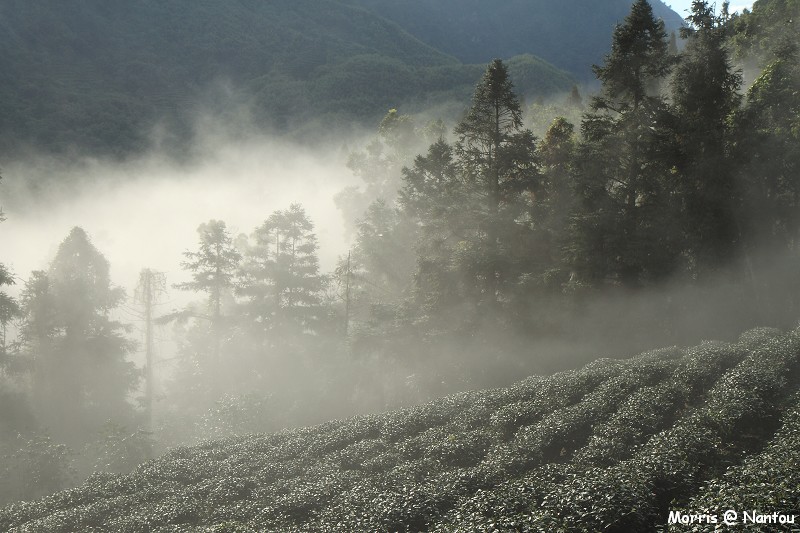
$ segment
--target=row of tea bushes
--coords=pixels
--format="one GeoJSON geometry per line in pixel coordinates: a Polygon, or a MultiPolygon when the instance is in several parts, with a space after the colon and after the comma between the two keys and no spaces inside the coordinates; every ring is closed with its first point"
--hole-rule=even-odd
{"type": "Polygon", "coordinates": [[[761,329],[746,333],[735,343],[706,343],[693,348],[656,350],[628,360],[598,360],[584,368],[547,377],[532,377],[508,388],[460,393],[421,406],[271,434],[236,437],[176,449],[126,475],[93,474],[82,487],[0,509],[0,530],[18,532],[119,531],[123,532],[188,531],[646,531],[665,526],[670,508],[702,509],[756,506],[784,512],[797,503],[800,409],[798,398],[800,333],[761,329]]]}

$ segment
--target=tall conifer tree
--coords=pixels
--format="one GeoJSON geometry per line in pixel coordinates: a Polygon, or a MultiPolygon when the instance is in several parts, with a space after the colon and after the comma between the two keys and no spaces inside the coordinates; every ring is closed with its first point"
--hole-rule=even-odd
{"type": "Polygon", "coordinates": [[[614,30],[612,50],[603,65],[595,67],[595,72],[603,85],[601,95],[593,99],[590,112],[582,124],[583,142],[580,147],[576,187],[579,203],[571,249],[573,267],[582,280],[595,284],[607,282],[635,286],[666,276],[675,268],[679,253],[671,231],[674,221],[671,169],[674,165],[674,152],[669,125],[672,120],[659,89],[672,64],[663,23],[655,18],[647,0],[637,0],[623,23],[614,30]]]}
{"type": "Polygon", "coordinates": [[[197,251],[185,251],[183,255],[186,259],[180,265],[191,273],[192,281],[176,284],[176,288],[197,292],[208,293],[208,318],[213,341],[212,364],[215,368],[219,363],[223,325],[222,305],[224,296],[232,291],[234,284],[234,278],[242,255],[236,250],[224,222],[216,219],[200,225],[197,230],[199,239],[197,251]]]}
{"type": "Polygon", "coordinates": [[[687,20],[691,26],[682,30],[687,43],[672,80],[672,98],[677,115],[681,154],[679,168],[681,176],[681,190],[686,207],[685,225],[689,252],[696,263],[699,271],[713,270],[731,260],[739,246],[741,229],[736,214],[741,203],[741,193],[737,188],[734,177],[736,164],[731,149],[732,134],[729,118],[738,107],[741,99],[738,90],[741,84],[741,75],[732,66],[726,44],[727,3],[723,4],[722,14],[716,15],[714,6],[707,2],[695,0],[687,20]]]}
{"type": "Polygon", "coordinates": [[[300,204],[293,204],[286,210],[276,211],[252,234],[252,243],[246,249],[240,272],[239,294],[246,298],[245,309],[251,323],[259,326],[263,333],[274,332],[273,342],[314,330],[319,317],[320,293],[323,281],[319,271],[316,236],[313,231],[313,225],[300,204]]]}
{"type": "Polygon", "coordinates": [[[26,285],[22,299],[25,315],[23,334],[27,347],[35,361],[34,382],[36,402],[45,424],[56,434],[72,442],[86,437],[86,432],[96,430],[109,418],[122,419],[133,414],[126,398],[139,379],[132,364],[125,359],[133,345],[125,338],[123,325],[111,318],[111,311],[119,305],[124,297],[123,291],[111,285],[108,260],[92,245],[84,229],[75,227],[61,244],[47,272],[35,272],[26,285]]]}
{"type": "Polygon", "coordinates": [[[476,215],[475,226],[477,241],[473,243],[479,274],[477,280],[483,293],[482,302],[493,306],[501,299],[505,284],[513,282],[519,256],[514,254],[524,248],[519,238],[521,229],[516,220],[524,208],[521,192],[533,190],[538,185],[539,176],[535,150],[535,139],[530,131],[523,129],[521,108],[506,67],[498,58],[490,64],[476,88],[470,109],[455,129],[457,140],[455,151],[467,194],[476,215]]]}

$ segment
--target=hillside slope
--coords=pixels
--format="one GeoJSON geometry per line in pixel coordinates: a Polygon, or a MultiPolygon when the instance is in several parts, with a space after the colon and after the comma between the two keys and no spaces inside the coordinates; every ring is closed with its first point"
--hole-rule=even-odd
{"type": "MultiPolygon", "coordinates": [[[[508,0],[501,2],[490,0],[407,0],[400,2],[389,0],[343,0],[366,8],[394,22],[424,42],[467,63],[487,62],[496,57],[504,58],[527,53],[534,54],[586,81],[594,80],[590,65],[601,63],[603,56],[610,50],[612,29],[630,13],[631,0],[606,0],[602,2],[587,2],[583,0],[508,0]]],[[[676,30],[683,24],[682,15],[676,13],[659,0],[651,0],[655,15],[664,20],[668,32],[676,30]]]]}
{"type": "MultiPolygon", "coordinates": [[[[0,0],[0,151],[7,152],[27,143],[57,151],[77,149],[124,154],[146,148],[151,128],[159,128],[178,138],[188,135],[196,112],[210,110],[221,115],[244,103],[249,120],[259,127],[272,127],[284,132],[310,122],[327,129],[352,122],[372,124],[390,108],[422,99],[468,97],[485,66],[468,65],[417,40],[395,24],[371,12],[333,0],[184,0],[162,1],[83,0],[79,2],[0,0]]],[[[525,89],[534,91],[567,90],[573,82],[567,75],[537,59],[535,82],[525,89]]]]}
{"type": "Polygon", "coordinates": [[[175,450],[125,476],[95,474],[82,487],[0,510],[0,528],[4,531],[332,531],[648,531],[666,523],[669,510],[718,513],[728,509],[788,512],[800,510],[800,330],[788,333],[764,329],[749,331],[733,344],[710,342],[688,349],[662,349],[627,360],[598,360],[582,369],[546,377],[533,377],[509,388],[459,394],[413,408],[268,435],[245,436],[175,450]]]}

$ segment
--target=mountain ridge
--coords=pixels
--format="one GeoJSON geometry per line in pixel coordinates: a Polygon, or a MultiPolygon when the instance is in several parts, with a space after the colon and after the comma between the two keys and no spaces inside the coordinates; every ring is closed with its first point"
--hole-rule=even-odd
{"type": "MultiPolygon", "coordinates": [[[[595,8],[596,3],[588,3],[584,0],[564,0],[555,4],[544,0],[506,0],[502,2],[488,2],[484,0],[409,0],[405,2],[394,2],[390,0],[342,0],[369,9],[398,25],[424,42],[467,63],[487,62],[496,57],[505,58],[521,54],[531,53],[585,81],[594,80],[590,65],[599,63],[610,49],[612,29],[629,13],[632,2],[628,0],[613,0],[586,14],[587,8],[595,8]]],[[[650,0],[655,16],[664,20],[667,32],[676,31],[683,23],[683,19],[660,0],[650,0]]]]}
{"type": "Polygon", "coordinates": [[[123,156],[152,148],[151,131],[167,132],[162,144],[179,147],[192,139],[195,115],[205,107],[228,120],[239,120],[228,108],[244,104],[253,126],[301,138],[313,138],[325,129],[372,125],[391,107],[413,112],[452,101],[465,102],[489,60],[517,56],[526,73],[516,87],[520,94],[543,98],[568,91],[610,43],[610,24],[624,17],[631,2],[616,0],[610,5],[555,6],[552,16],[542,18],[542,2],[509,1],[493,11],[486,0],[411,1],[401,4],[372,0],[238,0],[234,2],[177,0],[167,3],[145,0],[136,2],[87,0],[75,2],[3,0],[0,5],[0,144],[7,157],[28,146],[55,152],[86,152],[123,156]],[[562,59],[537,49],[543,43],[573,58],[562,59]],[[418,29],[421,22],[438,36],[438,41],[418,29]],[[601,26],[601,30],[589,32],[583,27],[601,26]],[[574,30],[561,31],[565,24],[574,30]]]}
{"type": "MultiPolygon", "coordinates": [[[[246,102],[255,125],[286,132],[296,124],[313,123],[304,133],[327,122],[327,127],[374,123],[390,108],[431,99],[460,100],[470,92],[483,68],[477,65],[466,65],[418,40],[396,24],[362,8],[331,0],[276,1],[244,0],[228,3],[217,0],[131,3],[90,0],[67,4],[50,0],[35,3],[7,0],[0,3],[0,68],[5,74],[0,81],[0,138],[7,152],[27,143],[65,152],[74,146],[120,154],[147,149],[149,130],[160,123],[179,136],[191,136],[191,115],[208,100],[215,101],[215,83],[228,81],[246,102]]],[[[567,90],[573,80],[539,59],[535,66],[544,91],[551,80],[558,90],[567,90]]]]}

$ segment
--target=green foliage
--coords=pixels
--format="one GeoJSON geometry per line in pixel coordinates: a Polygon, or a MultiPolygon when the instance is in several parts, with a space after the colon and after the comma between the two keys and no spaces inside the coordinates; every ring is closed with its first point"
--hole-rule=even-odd
{"type": "Polygon", "coordinates": [[[422,127],[416,124],[412,116],[399,113],[396,109],[390,109],[381,121],[376,135],[364,148],[350,153],[347,166],[360,181],[359,185],[349,186],[338,193],[334,199],[337,206],[343,213],[348,232],[358,228],[361,220],[374,216],[370,213],[382,205],[392,206],[402,184],[402,169],[413,161],[414,156],[427,144],[444,136],[444,124],[439,120],[422,127]]]}
{"type": "MultiPolygon", "coordinates": [[[[749,506],[756,489],[734,486],[766,477],[778,486],[764,505],[794,506],[793,485],[763,463],[781,453],[793,458],[799,335],[766,328],[749,332],[737,341],[655,351],[626,361],[601,360],[576,371],[531,379],[508,388],[450,396],[419,407],[262,436],[243,435],[331,417],[337,403],[391,406],[490,382],[515,363],[501,349],[516,330],[525,333],[510,353],[529,353],[526,342],[544,332],[567,336],[581,327],[570,323],[587,289],[620,288],[615,294],[683,276],[696,287],[741,253],[747,276],[736,276],[738,300],[762,308],[770,290],[782,293],[763,315],[796,319],[800,283],[759,283],[755,271],[769,272],[748,254],[754,244],[782,252],[798,265],[798,72],[795,49],[778,43],[758,15],[731,18],[701,1],[693,2],[684,52],[676,57],[649,3],[639,0],[613,34],[611,52],[595,70],[603,86],[577,132],[567,118],[556,118],[538,141],[523,125],[523,109],[511,80],[533,87],[545,65],[528,56],[490,62],[450,143],[441,122],[418,128],[411,117],[390,109],[372,142],[351,156],[350,167],[363,184],[338,196],[340,207],[357,215],[355,244],[330,279],[320,274],[313,223],[299,204],[274,213],[250,237],[231,238],[221,220],[199,226],[199,249],[184,253],[192,279],[178,287],[208,294],[208,313],[189,308],[166,317],[188,319],[169,411],[163,417],[161,435],[210,436],[227,439],[179,449],[124,476],[98,472],[81,489],[0,511],[0,529],[20,526],[36,530],[121,529],[464,531],[472,530],[625,531],[661,528],[670,507],[707,504],[723,493],[749,506]],[[763,31],[748,42],[763,47],[770,59],[743,101],[738,92],[741,79],[728,58],[729,31],[763,31]],[[674,67],[668,100],[663,83],[674,67]],[[412,159],[424,141],[428,151],[412,159]]],[[[11,405],[0,425],[21,435],[13,445],[6,438],[2,466],[13,479],[34,471],[32,484],[3,493],[6,499],[35,496],[67,482],[67,450],[36,436],[23,392],[27,383],[11,370],[31,368],[30,388],[58,435],[90,432],[111,415],[132,419],[125,397],[138,377],[123,357],[131,347],[110,315],[123,295],[110,285],[109,265],[78,227],[63,242],[49,270],[32,273],[22,297],[24,350],[36,364],[22,365],[2,347],[0,397],[11,405]],[[77,413],[77,428],[64,426],[77,413]]],[[[291,63],[275,56],[252,86],[263,98],[260,111],[288,124],[308,98],[337,104],[336,114],[368,115],[374,90],[393,99],[429,94],[473,71],[420,45],[402,59],[345,39],[322,55],[328,33],[310,43],[303,21],[290,18],[281,28],[298,53],[291,63]]],[[[78,469],[128,472],[152,452],[151,436],[109,424],[85,448],[78,469]]],[[[393,25],[330,1],[318,7],[332,28],[352,30],[345,12],[372,24],[365,38],[372,42],[393,25]]],[[[242,21],[224,17],[200,28],[215,36],[242,21]]],[[[2,326],[14,318],[13,301],[0,295],[2,326]]],[[[564,113],[576,118],[581,98],[575,87],[564,113]]],[[[556,107],[537,103],[531,109],[540,119],[556,107]]],[[[231,9],[268,10],[274,5],[242,3],[231,9]]],[[[664,310],[678,312],[682,305],[665,298],[664,310]]],[[[12,280],[0,264],[0,286],[12,280]]],[[[777,4],[756,3],[756,14],[777,4]]]]}
{"type": "Polygon", "coordinates": [[[670,67],[670,60],[663,21],[655,19],[651,5],[647,0],[637,0],[633,5],[630,13],[621,24],[614,29],[611,52],[606,57],[602,66],[594,66],[594,72],[603,85],[603,96],[595,102],[594,106],[599,109],[610,108],[620,113],[624,112],[630,107],[636,110],[657,87],[658,81],[668,74],[670,67]]]}
{"type": "MultiPolygon", "coordinates": [[[[485,63],[496,57],[510,58],[522,54],[533,53],[582,80],[590,78],[589,65],[600,60],[610,47],[608,32],[630,11],[631,1],[616,0],[590,4],[575,0],[563,0],[556,4],[542,0],[496,3],[479,0],[444,0],[436,2],[421,0],[410,0],[400,3],[387,0],[346,0],[352,4],[362,6],[394,22],[422,41],[466,63],[485,63]]],[[[681,17],[661,2],[653,1],[653,7],[656,17],[664,19],[669,30],[677,30],[682,24],[681,17]]]]}
{"type": "Polygon", "coordinates": [[[693,25],[686,29],[687,43],[672,78],[672,97],[678,124],[681,157],[677,168],[682,177],[678,185],[685,199],[686,245],[698,265],[698,270],[714,269],[733,258],[739,238],[735,213],[743,211],[738,206],[741,194],[735,182],[734,165],[738,163],[732,154],[730,116],[738,108],[741,98],[738,91],[742,81],[741,74],[732,67],[725,41],[727,16],[715,14],[715,8],[706,2],[694,2],[688,21],[693,25]]]}
{"type": "Polygon", "coordinates": [[[777,58],[797,50],[797,38],[800,33],[800,4],[795,0],[760,0],[754,3],[751,11],[733,18],[732,29],[733,35],[731,40],[735,47],[737,55],[741,58],[755,59],[764,65],[777,58]]]}
{"type": "Polygon", "coordinates": [[[774,61],[751,88],[748,97],[750,104],[745,116],[755,130],[753,136],[745,141],[754,143],[753,150],[759,152],[759,157],[754,157],[744,172],[755,174],[748,184],[759,204],[754,216],[762,219],[756,221],[758,235],[784,245],[792,242],[800,225],[797,215],[798,200],[800,196],[800,184],[796,178],[800,159],[795,148],[800,137],[800,99],[796,90],[800,70],[792,59],[774,61]],[[754,189],[760,188],[760,194],[754,189]]]}
{"type": "Polygon", "coordinates": [[[182,264],[183,268],[191,273],[192,277],[191,281],[178,284],[174,286],[180,289],[206,293],[208,297],[207,312],[196,312],[190,307],[181,311],[176,311],[159,319],[163,322],[174,320],[183,321],[193,319],[189,332],[197,342],[187,344],[183,359],[184,364],[178,374],[178,379],[188,376],[189,380],[199,382],[189,386],[189,390],[193,389],[207,390],[215,387],[214,383],[221,368],[221,354],[223,339],[229,328],[229,320],[224,311],[223,304],[233,293],[234,283],[242,257],[241,253],[234,247],[233,241],[223,221],[211,220],[200,225],[197,230],[199,239],[197,251],[185,251],[183,255],[186,259],[182,264]]]}
{"type": "Polygon", "coordinates": [[[562,117],[557,117],[549,126],[538,147],[542,170],[542,181],[536,192],[538,201],[534,202],[531,211],[531,218],[535,221],[540,237],[544,242],[541,248],[547,256],[539,260],[546,262],[548,268],[559,268],[564,264],[563,249],[566,244],[570,215],[574,210],[574,198],[572,192],[572,180],[576,151],[576,138],[573,125],[562,117]]]}
{"type": "Polygon", "coordinates": [[[525,233],[524,224],[517,223],[525,209],[523,194],[534,190],[539,179],[534,137],[530,131],[522,129],[522,111],[506,66],[501,60],[493,60],[476,87],[469,110],[454,130],[457,141],[452,149],[442,139],[430,146],[427,156],[416,158],[413,167],[404,171],[405,187],[401,195],[401,202],[409,216],[418,217],[423,228],[417,285],[424,297],[462,300],[469,306],[487,305],[490,310],[513,291],[515,276],[519,274],[521,257],[515,253],[518,238],[525,233]]]}
{"type": "Polygon", "coordinates": [[[36,499],[72,485],[74,473],[71,463],[73,454],[65,445],[55,443],[49,436],[35,435],[26,436],[18,435],[16,439],[3,439],[0,443],[0,502],[6,503],[15,501],[36,499]]]}
{"type": "MultiPolygon", "coordinates": [[[[35,7],[15,0],[0,6],[0,49],[5,57],[3,81],[0,85],[0,114],[4,119],[0,134],[5,151],[31,145],[57,152],[82,151],[120,156],[149,149],[154,129],[161,132],[160,141],[169,149],[184,147],[194,133],[196,112],[199,107],[223,119],[243,102],[249,102],[254,126],[323,140],[334,124],[343,128],[376,120],[385,109],[402,104],[424,106],[466,95],[480,67],[464,63],[417,40],[392,22],[367,10],[334,1],[194,2],[183,0],[166,4],[152,0],[112,9],[97,0],[70,7],[51,1],[35,7]]],[[[568,89],[573,82],[567,74],[535,58],[523,68],[538,75],[531,78],[531,91],[540,94],[568,89]]]]}
{"type": "Polygon", "coordinates": [[[663,22],[656,20],[647,0],[635,1],[628,18],[614,30],[612,49],[602,66],[595,66],[595,71],[602,84],[602,93],[593,99],[590,113],[586,115],[581,127],[582,139],[577,156],[574,188],[576,204],[571,231],[572,237],[567,245],[569,260],[579,281],[586,281],[593,285],[613,284],[632,287],[659,281],[672,274],[681,266],[680,199],[675,196],[674,172],[676,152],[671,111],[659,90],[674,61],[669,54],[663,22]]]}
{"type": "Polygon", "coordinates": [[[153,457],[154,440],[151,433],[138,429],[133,431],[109,420],[95,432],[94,437],[85,444],[81,454],[75,461],[75,467],[79,472],[91,474],[101,472],[107,474],[125,474],[131,472],[136,466],[153,457]]]}
{"type": "Polygon", "coordinates": [[[747,457],[742,463],[728,469],[724,475],[710,481],[692,498],[689,505],[700,512],[705,512],[725,506],[740,509],[754,509],[765,513],[772,509],[797,509],[799,504],[797,483],[800,461],[800,425],[800,414],[796,394],[794,400],[789,400],[780,422],[781,426],[769,444],[759,453],[747,457]]]}
{"type": "MultiPolygon", "coordinates": [[[[0,370],[7,366],[6,358],[8,357],[7,350],[7,343],[6,334],[8,326],[16,319],[21,318],[22,314],[22,310],[17,300],[9,295],[4,291],[0,289],[0,370]]],[[[7,285],[12,285],[15,283],[12,273],[4,264],[0,263],[0,287],[7,285]]],[[[0,212],[0,222],[2,222],[2,212],[0,212]]]]}
{"type": "MultiPolygon", "coordinates": [[[[601,360],[576,371],[529,379],[508,388],[458,394],[401,411],[361,417],[267,435],[239,436],[174,450],[124,476],[93,475],[79,488],[0,510],[0,527],[6,530],[21,527],[31,531],[69,531],[100,526],[117,530],[160,528],[223,531],[277,530],[466,531],[484,530],[613,531],[651,530],[666,526],[668,510],[676,506],[713,512],[729,507],[792,511],[797,503],[793,458],[797,451],[797,380],[800,367],[800,336],[764,329],[745,333],[737,343],[706,344],[686,350],[665,349],[622,361],[601,360]]],[[[228,419],[222,404],[219,419],[228,419]]]]}
{"type": "Polygon", "coordinates": [[[314,422],[335,416],[349,393],[344,385],[334,384],[332,376],[345,376],[350,362],[341,358],[341,342],[332,304],[323,300],[329,279],[318,271],[317,241],[312,222],[298,203],[286,209],[275,211],[248,237],[242,233],[233,241],[220,220],[200,225],[200,250],[184,254],[190,259],[184,265],[193,272],[193,281],[179,286],[208,292],[210,312],[199,312],[193,305],[164,317],[164,321],[175,321],[179,342],[178,363],[166,391],[156,439],[168,446],[202,439],[277,429],[289,425],[314,422]]]}
{"type": "Polygon", "coordinates": [[[384,200],[375,200],[367,209],[363,216],[357,220],[355,243],[347,258],[341,257],[332,277],[340,307],[344,302],[346,309],[340,309],[342,314],[348,313],[348,324],[355,326],[349,332],[356,331],[362,345],[371,344],[370,337],[374,340],[388,332],[376,328],[371,331],[377,323],[389,318],[398,319],[403,314],[399,302],[408,294],[416,260],[415,255],[409,252],[414,245],[418,232],[414,222],[384,200]]]}
{"type": "Polygon", "coordinates": [[[226,290],[230,290],[233,286],[234,275],[241,259],[240,253],[234,248],[232,239],[223,221],[211,220],[200,225],[197,230],[199,237],[199,246],[197,252],[187,251],[183,253],[187,260],[182,263],[182,267],[192,273],[192,281],[179,284],[175,288],[197,292],[207,292],[209,297],[209,312],[213,319],[218,320],[221,309],[222,298],[226,290]]]}
{"type": "Polygon", "coordinates": [[[319,273],[316,236],[313,232],[313,225],[300,204],[293,204],[287,210],[275,211],[252,235],[252,243],[247,246],[239,273],[237,292],[245,297],[248,320],[264,329],[282,331],[282,336],[293,337],[315,330],[320,311],[320,293],[323,281],[319,273]]]}

